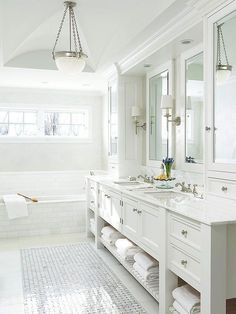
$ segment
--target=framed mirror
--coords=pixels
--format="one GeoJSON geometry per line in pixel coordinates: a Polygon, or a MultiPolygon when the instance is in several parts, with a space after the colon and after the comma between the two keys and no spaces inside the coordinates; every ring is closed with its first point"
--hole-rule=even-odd
{"type": "Polygon", "coordinates": [[[182,75],[181,84],[182,95],[181,99],[182,105],[182,117],[184,118],[182,122],[182,147],[181,162],[183,170],[199,172],[203,172],[204,148],[204,142],[203,144],[204,132],[203,120],[204,114],[204,82],[203,78],[204,74],[202,45],[200,45],[186,52],[181,55],[181,71],[182,75]]]}
{"type": "Polygon", "coordinates": [[[172,129],[170,125],[169,130],[169,136],[167,136],[167,120],[164,116],[161,107],[161,103],[162,95],[172,94],[173,65],[171,61],[163,65],[148,73],[146,78],[147,94],[147,160],[147,165],[155,167],[159,167],[163,158],[165,158],[169,152],[170,157],[172,153],[172,129]]]}

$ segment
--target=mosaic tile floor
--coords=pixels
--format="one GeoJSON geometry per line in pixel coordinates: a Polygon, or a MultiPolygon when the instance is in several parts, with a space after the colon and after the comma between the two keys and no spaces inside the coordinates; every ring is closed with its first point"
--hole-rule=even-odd
{"type": "Polygon", "coordinates": [[[25,314],[74,314],[105,313],[109,314],[118,313],[137,314],[146,313],[126,287],[121,282],[98,255],[93,247],[88,243],[80,243],[78,244],[52,247],[29,249],[21,250],[25,314]]]}

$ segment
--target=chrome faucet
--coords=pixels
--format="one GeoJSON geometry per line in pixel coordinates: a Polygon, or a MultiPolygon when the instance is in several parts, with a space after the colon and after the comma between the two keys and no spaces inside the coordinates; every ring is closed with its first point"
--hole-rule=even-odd
{"type": "Polygon", "coordinates": [[[181,192],[184,192],[191,193],[192,191],[190,187],[192,185],[188,184],[188,187],[185,186],[185,182],[179,183],[181,182],[177,183],[176,182],[175,187],[181,186],[181,192]]]}
{"type": "Polygon", "coordinates": [[[194,197],[203,199],[203,195],[201,194],[200,196],[199,194],[196,188],[197,188],[198,185],[197,184],[193,184],[193,189],[191,189],[191,184],[188,184],[187,188],[185,185],[185,182],[181,182],[183,183],[177,183],[176,182],[175,187],[181,186],[181,192],[190,193],[191,193],[195,196],[194,197]]]}
{"type": "Polygon", "coordinates": [[[142,178],[145,183],[149,183],[153,184],[154,183],[154,179],[153,176],[150,177],[146,175],[145,176],[141,175],[138,175],[138,178],[142,178]]]}

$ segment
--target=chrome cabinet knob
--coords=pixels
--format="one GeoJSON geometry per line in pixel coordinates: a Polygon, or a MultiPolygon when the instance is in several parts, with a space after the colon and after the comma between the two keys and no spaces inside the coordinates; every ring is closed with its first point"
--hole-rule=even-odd
{"type": "Polygon", "coordinates": [[[181,260],[181,265],[186,266],[187,264],[187,260],[181,260]]]}
{"type": "Polygon", "coordinates": [[[187,237],[187,232],[188,234],[187,230],[182,230],[181,233],[183,236],[187,237]]]}
{"type": "Polygon", "coordinates": [[[91,187],[91,190],[94,190],[94,187],[91,187]]]}
{"type": "Polygon", "coordinates": [[[224,192],[225,192],[229,189],[225,186],[222,186],[221,190],[224,192]]]}
{"type": "Polygon", "coordinates": [[[140,210],[137,211],[139,215],[140,214],[143,212],[140,210]]]}
{"type": "Polygon", "coordinates": [[[138,210],[135,208],[133,208],[133,212],[137,212],[138,210]]]}
{"type": "Polygon", "coordinates": [[[90,203],[93,204],[94,204],[94,201],[92,199],[90,203]]]}

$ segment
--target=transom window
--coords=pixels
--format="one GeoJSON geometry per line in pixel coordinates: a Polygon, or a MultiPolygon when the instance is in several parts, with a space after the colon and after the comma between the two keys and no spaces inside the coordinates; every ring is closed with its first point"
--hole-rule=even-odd
{"type": "Polygon", "coordinates": [[[90,134],[89,129],[90,122],[89,119],[90,117],[88,108],[78,111],[52,111],[46,110],[42,111],[26,110],[18,110],[0,109],[0,137],[69,137],[85,139],[89,138],[90,134]]]}

